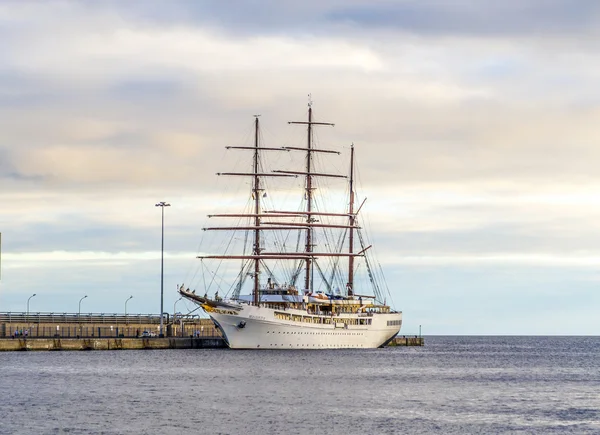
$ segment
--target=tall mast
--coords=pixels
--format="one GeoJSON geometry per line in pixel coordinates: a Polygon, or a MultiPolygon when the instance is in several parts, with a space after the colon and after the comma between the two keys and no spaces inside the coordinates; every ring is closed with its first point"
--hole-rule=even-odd
{"type": "MultiPolygon", "coordinates": [[[[310,224],[314,221],[312,212],[313,210],[313,200],[312,196],[313,192],[312,181],[314,175],[327,175],[325,174],[314,174],[312,170],[312,151],[318,151],[313,148],[312,139],[312,125],[326,125],[331,126],[335,125],[331,123],[315,122],[312,121],[312,101],[309,93],[308,114],[308,122],[288,122],[291,124],[307,124],[307,146],[306,151],[307,155],[305,176],[306,180],[305,184],[307,201],[306,214],[306,223],[310,224]]],[[[312,259],[309,254],[305,260],[305,289],[311,289],[311,279],[312,259]]],[[[305,249],[305,253],[311,253],[313,250],[313,228],[309,225],[306,230],[305,249]]]]}
{"type": "MultiPolygon", "coordinates": [[[[245,172],[220,172],[216,175],[249,177],[252,181],[252,197],[254,204],[252,213],[211,215],[207,217],[238,217],[253,218],[252,223],[247,226],[203,228],[206,230],[214,230],[235,231],[240,230],[253,232],[253,240],[252,253],[248,255],[223,255],[219,256],[207,255],[198,256],[197,258],[230,259],[237,259],[252,260],[254,264],[253,294],[252,303],[257,306],[260,304],[260,278],[261,260],[266,259],[290,259],[289,255],[262,255],[261,240],[261,231],[266,228],[262,219],[266,216],[261,209],[260,200],[264,189],[261,183],[262,177],[297,177],[297,174],[293,174],[266,172],[261,172],[260,153],[264,151],[271,151],[290,152],[282,147],[268,147],[260,146],[260,140],[259,115],[255,115],[254,130],[254,146],[227,146],[226,149],[241,150],[253,150],[252,170],[245,172]]],[[[295,230],[299,227],[288,225],[281,225],[277,227],[269,227],[269,230],[295,230]]],[[[298,259],[295,255],[292,259],[298,259]]]]}
{"type": "Polygon", "coordinates": [[[253,164],[254,179],[253,184],[254,210],[254,224],[256,228],[254,233],[253,255],[257,256],[254,260],[254,277],[253,304],[257,307],[259,304],[260,298],[259,294],[260,278],[260,250],[260,212],[260,191],[259,164],[259,115],[255,115],[255,128],[253,164]]]}
{"type": "MultiPolygon", "coordinates": [[[[351,146],[350,172],[349,187],[349,224],[350,228],[349,239],[349,253],[353,255],[354,245],[354,230],[353,228],[355,224],[354,205],[354,190],[353,186],[354,178],[354,143],[351,146]]],[[[354,293],[353,283],[354,273],[354,256],[350,255],[349,258],[348,281],[347,286],[347,292],[348,296],[352,296],[354,293]]]]}
{"type": "MultiPolygon", "coordinates": [[[[312,102],[309,100],[307,135],[307,150],[308,148],[306,164],[306,183],[307,205],[306,209],[307,213],[306,218],[306,222],[308,223],[312,222],[313,218],[311,213],[312,209],[312,177],[311,173],[312,165],[312,154],[310,151],[312,147],[312,102]]],[[[311,272],[312,260],[307,258],[305,265],[305,289],[311,289],[311,272]]],[[[305,252],[307,253],[312,252],[312,236],[313,230],[309,227],[306,233],[306,237],[305,252]]]]}

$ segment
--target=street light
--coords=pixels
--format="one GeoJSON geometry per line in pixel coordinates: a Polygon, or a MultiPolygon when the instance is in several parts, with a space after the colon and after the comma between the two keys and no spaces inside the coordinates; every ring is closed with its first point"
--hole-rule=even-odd
{"type": "Polygon", "coordinates": [[[164,283],[164,208],[171,205],[163,201],[154,205],[157,207],[161,207],[161,289],[160,312],[160,322],[159,337],[164,337],[163,330],[163,305],[164,283]]]}
{"type": "Polygon", "coordinates": [[[179,302],[182,298],[183,300],[183,296],[181,297],[175,301],[174,305],[173,318],[173,323],[175,323],[176,317],[176,306],[177,302],[179,302]]]}
{"type": "Polygon", "coordinates": [[[81,309],[81,303],[83,300],[84,299],[88,297],[86,294],[85,296],[80,299],[79,302],[78,318],[80,317],[81,309]]]}
{"type": "MultiPolygon", "coordinates": [[[[176,320],[176,306],[177,302],[184,298],[182,297],[175,301],[174,306],[173,323],[173,327],[174,327],[176,320]]],[[[181,328],[181,335],[183,338],[183,325],[182,320],[180,320],[181,328]]]]}
{"type": "Polygon", "coordinates": [[[29,297],[27,301],[27,307],[26,320],[28,317],[29,313],[29,309],[30,299],[36,296],[35,292],[34,294],[29,297]]]}
{"type": "Polygon", "coordinates": [[[127,317],[127,302],[131,299],[133,298],[132,294],[125,302],[125,317],[127,317]]]}

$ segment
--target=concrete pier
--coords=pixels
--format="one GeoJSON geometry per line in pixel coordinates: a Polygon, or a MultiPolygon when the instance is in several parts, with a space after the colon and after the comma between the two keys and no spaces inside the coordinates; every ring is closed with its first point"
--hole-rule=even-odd
{"type": "Polygon", "coordinates": [[[415,336],[396,336],[387,346],[424,346],[424,338],[415,336]]]}
{"type": "Polygon", "coordinates": [[[219,337],[199,338],[190,337],[186,338],[176,337],[162,338],[63,338],[9,338],[0,339],[0,351],[49,351],[72,350],[131,350],[154,349],[190,349],[213,348],[226,348],[227,346],[223,339],[219,337]]]}
{"type": "MultiPolygon", "coordinates": [[[[0,351],[36,351],[101,350],[132,350],[155,349],[204,349],[227,348],[225,341],[220,337],[192,337],[184,338],[178,337],[158,338],[68,338],[54,337],[56,338],[0,338],[0,351]]],[[[424,341],[423,337],[396,337],[387,346],[424,346],[424,341]]]]}

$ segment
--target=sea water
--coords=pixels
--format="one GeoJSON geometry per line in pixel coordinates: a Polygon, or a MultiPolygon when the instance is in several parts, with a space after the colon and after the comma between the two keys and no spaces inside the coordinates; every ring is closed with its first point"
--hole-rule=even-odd
{"type": "Polygon", "coordinates": [[[9,352],[0,354],[0,434],[351,434],[600,433],[600,337],[425,337],[425,347],[393,347],[371,350],[258,351],[208,350],[161,350],[62,352],[9,352]]]}

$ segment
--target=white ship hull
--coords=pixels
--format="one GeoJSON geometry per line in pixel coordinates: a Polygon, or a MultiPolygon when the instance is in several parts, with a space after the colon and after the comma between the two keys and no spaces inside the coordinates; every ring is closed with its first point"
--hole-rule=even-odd
{"type": "Polygon", "coordinates": [[[276,317],[276,313],[282,313],[283,310],[247,305],[240,310],[215,310],[207,313],[221,330],[230,348],[235,349],[327,349],[350,348],[377,348],[386,344],[400,331],[402,320],[402,313],[349,314],[332,317],[313,316],[302,310],[288,309],[284,312],[299,320],[283,320],[276,317]],[[326,320],[331,323],[309,323],[326,320]]]}

